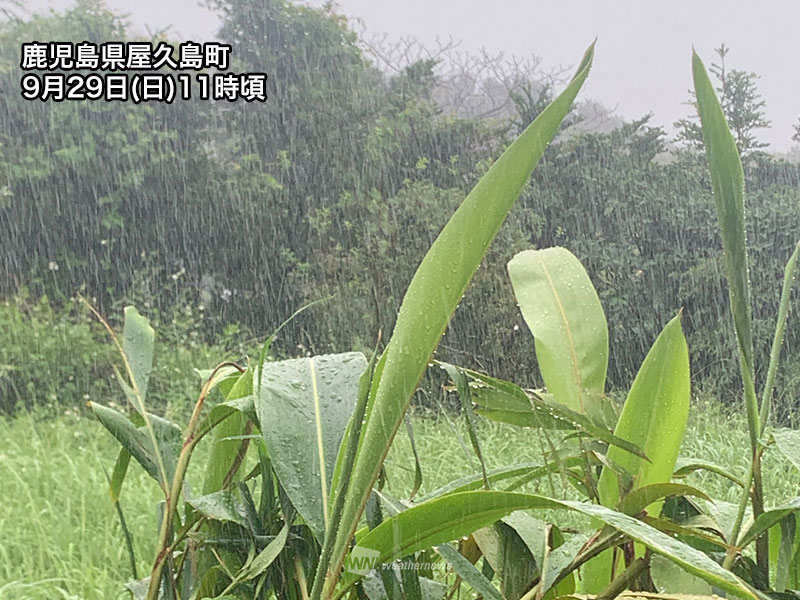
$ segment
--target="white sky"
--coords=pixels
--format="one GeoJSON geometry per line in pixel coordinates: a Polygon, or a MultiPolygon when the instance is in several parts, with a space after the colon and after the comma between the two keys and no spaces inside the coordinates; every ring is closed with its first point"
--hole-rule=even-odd
{"type": "MultiPolygon", "coordinates": [[[[708,65],[715,57],[713,50],[723,42],[731,48],[727,65],[760,74],[759,89],[767,103],[765,112],[773,127],[760,133],[760,138],[771,143],[772,151],[787,151],[791,145],[792,126],[800,116],[800,68],[798,64],[800,32],[800,0],[762,0],[758,3],[744,0],[493,0],[338,0],[342,13],[362,20],[369,35],[387,33],[393,39],[412,35],[427,44],[451,38],[461,41],[461,50],[485,48],[491,52],[542,57],[544,69],[575,65],[584,49],[596,36],[598,40],[594,67],[582,95],[597,99],[626,119],[636,118],[652,110],[655,123],[667,126],[690,111],[684,104],[691,86],[690,55],[693,44],[708,65]]],[[[170,25],[181,38],[198,40],[213,37],[219,19],[195,0],[107,0],[107,4],[128,14],[136,26],[159,28],[170,25]]],[[[33,8],[68,6],[70,0],[30,0],[33,8]]],[[[312,0],[311,5],[323,5],[323,0],[312,0]]]]}

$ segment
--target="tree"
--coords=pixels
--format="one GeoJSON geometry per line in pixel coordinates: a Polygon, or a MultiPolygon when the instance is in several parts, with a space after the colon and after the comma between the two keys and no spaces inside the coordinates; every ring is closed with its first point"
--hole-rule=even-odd
{"type": "MultiPolygon", "coordinates": [[[[754,73],[735,69],[728,71],[724,62],[730,49],[723,44],[715,50],[719,57],[719,64],[712,63],[710,70],[712,75],[717,81],[717,91],[725,114],[741,154],[746,155],[768,146],[768,143],[760,141],[755,134],[756,130],[769,127],[770,123],[765,117],[764,109],[765,102],[757,90],[758,76],[754,73]]],[[[692,91],[692,99],[689,104],[695,108],[695,115],[680,120],[675,123],[678,132],[676,140],[698,150],[702,145],[702,133],[696,114],[696,102],[692,91]]]]}
{"type": "Polygon", "coordinates": [[[800,142],[800,119],[798,119],[798,123],[794,126],[795,132],[792,138],[795,141],[800,142]]]}

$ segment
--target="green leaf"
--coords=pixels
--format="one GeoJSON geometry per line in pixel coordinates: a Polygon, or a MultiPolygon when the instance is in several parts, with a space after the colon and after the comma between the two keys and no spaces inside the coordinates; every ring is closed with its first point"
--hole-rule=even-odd
{"type": "Polygon", "coordinates": [[[124,308],[124,323],[122,339],[122,347],[129,365],[132,377],[142,403],[145,399],[153,362],[155,333],[146,318],[141,315],[132,305],[124,308]]]}
{"type": "Polygon", "coordinates": [[[540,588],[543,594],[549,592],[558,581],[554,591],[559,592],[563,586],[567,586],[566,594],[574,591],[574,574],[566,575],[566,581],[562,578],[563,574],[590,539],[588,535],[577,534],[557,547],[549,550],[546,555],[541,569],[540,588]]]}
{"type": "Polygon", "coordinates": [[[465,582],[478,594],[484,598],[490,600],[505,600],[503,597],[486,577],[466,558],[456,550],[447,544],[443,544],[436,547],[436,551],[451,565],[455,573],[465,582]]]}
{"type": "Polygon", "coordinates": [[[156,415],[148,414],[158,448],[154,448],[147,426],[137,427],[123,414],[115,410],[90,401],[90,407],[98,419],[126,450],[134,457],[150,476],[160,484],[164,490],[168,490],[182,445],[181,429],[175,424],[156,415]],[[159,452],[163,459],[166,481],[163,479],[158,456],[159,452]]]}
{"type": "Polygon", "coordinates": [[[465,419],[470,440],[475,454],[479,462],[482,471],[484,487],[488,490],[490,486],[487,477],[487,471],[485,463],[478,438],[473,405],[470,393],[470,387],[466,376],[463,371],[453,365],[447,363],[437,362],[438,365],[444,369],[455,385],[461,404],[461,409],[465,419]]]}
{"type": "Polygon", "coordinates": [[[126,475],[131,456],[130,452],[124,447],[120,449],[109,484],[109,491],[112,503],[118,502],[121,493],[121,489],[126,475]]]}
{"type": "Polygon", "coordinates": [[[762,434],[769,417],[774,383],[784,338],[785,329],[788,317],[790,299],[798,263],[800,259],[800,242],[798,242],[785,267],[784,277],[774,335],[771,350],[769,363],[763,391],[760,417],[762,434]]]}
{"type": "Polygon", "coordinates": [[[696,488],[682,484],[666,482],[668,483],[658,483],[635,488],[622,499],[616,508],[617,511],[630,515],[636,515],[655,502],[670,496],[694,496],[711,502],[711,498],[701,491],[696,488]]]}
{"type": "Polygon", "coordinates": [[[287,539],[289,531],[289,524],[287,523],[269,544],[258,554],[252,560],[245,564],[237,574],[234,580],[236,583],[254,578],[264,572],[275,560],[284,549],[287,539]]]}
{"type": "Polygon", "coordinates": [[[520,426],[533,427],[541,427],[547,429],[576,429],[608,444],[617,446],[642,458],[647,459],[645,452],[636,445],[615,435],[603,425],[596,422],[593,417],[572,410],[566,406],[553,400],[553,395],[545,393],[541,394],[537,391],[526,391],[510,382],[490,377],[468,369],[461,369],[464,373],[482,384],[471,388],[471,397],[481,407],[477,413],[488,418],[520,426]]]}
{"type": "Polygon", "coordinates": [[[732,473],[727,469],[712,462],[703,459],[679,457],[676,462],[676,467],[673,473],[673,478],[683,478],[698,470],[704,470],[722,476],[740,487],[744,487],[743,481],[732,473]]]}
{"type": "MultiPolygon", "coordinates": [[[[479,490],[448,495],[414,507],[389,518],[357,540],[356,552],[376,553],[376,563],[388,562],[428,547],[440,545],[469,534],[498,520],[516,510],[565,509],[594,518],[626,535],[715,586],[738,596],[754,600],[758,597],[746,584],[701,552],[663,533],[632,517],[598,505],[579,502],[560,500],[528,494],[479,490]]],[[[357,573],[347,572],[342,580],[341,594],[360,577],[357,573]]]]}
{"type": "MultiPolygon", "coordinates": [[[[491,485],[499,482],[525,476],[535,472],[541,476],[553,471],[549,466],[538,463],[528,463],[503,467],[486,472],[486,477],[491,485]]],[[[458,479],[436,489],[418,499],[418,504],[431,499],[448,494],[479,489],[484,485],[484,475],[482,471],[458,479]]]]}
{"type": "MultiPolygon", "coordinates": [[[[671,478],[687,423],[690,398],[690,372],[688,352],[679,314],[667,324],[646,356],[633,383],[619,418],[615,432],[617,436],[631,441],[644,449],[652,462],[642,460],[613,446],[608,449],[607,458],[632,475],[634,488],[669,482],[671,478]]],[[[605,552],[586,567],[583,583],[585,593],[598,593],[608,585],[612,570],[612,553],[605,552]]],[[[604,506],[616,506],[626,490],[620,490],[619,478],[611,468],[603,467],[598,484],[599,497],[604,506]]],[[[650,505],[647,509],[648,515],[657,516],[661,502],[650,505]]]]}
{"type": "Polygon", "coordinates": [[[719,220],[724,251],[730,302],[738,345],[741,372],[745,391],[752,449],[755,451],[760,430],[758,419],[758,408],[754,384],[753,337],[744,205],[744,174],[738,150],[733,136],[727,124],[724,113],[705,68],[697,53],[693,51],[692,66],[695,92],[705,148],[710,171],[714,198],[719,220]]]}
{"type": "Polygon", "coordinates": [[[658,591],[662,593],[677,594],[686,594],[694,596],[713,596],[713,590],[709,583],[698,577],[685,571],[670,561],[660,556],[656,556],[651,559],[650,570],[650,575],[658,591]]]}
{"type": "Polygon", "coordinates": [[[774,589],[779,592],[783,592],[788,588],[796,590],[800,587],[800,535],[798,535],[797,514],[790,514],[779,522],[778,526],[772,528],[769,537],[771,545],[774,545],[775,552],[770,554],[771,561],[776,565],[775,582],[774,589]]]}
{"type": "Polygon", "coordinates": [[[189,498],[187,501],[193,508],[208,519],[219,521],[233,522],[243,527],[247,528],[247,521],[244,507],[233,491],[218,491],[213,493],[194,498],[189,498]]]}
{"type": "MultiPolygon", "coordinates": [[[[632,441],[617,432],[613,433],[603,426],[596,423],[591,416],[574,411],[563,405],[548,399],[547,397],[531,394],[530,398],[532,405],[544,412],[548,413],[554,418],[568,423],[574,428],[610,445],[622,454],[626,454],[633,460],[645,462],[649,462],[648,450],[636,441],[632,441]]],[[[650,451],[661,451],[657,448],[651,448],[650,451]]]]}
{"type": "Polygon", "coordinates": [[[337,574],[372,488],[413,393],[450,319],[489,246],[550,141],[555,135],[589,72],[594,52],[593,44],[586,52],[575,75],[567,87],[506,150],[490,168],[445,225],[419,266],[406,292],[397,317],[393,334],[384,352],[381,376],[375,379],[365,426],[353,470],[350,486],[334,548],[331,573],[337,574]]]}
{"type": "MultiPolygon", "coordinates": [[[[233,379],[228,391],[225,402],[214,407],[198,429],[201,432],[206,431],[213,423],[217,423],[204,478],[202,493],[207,494],[221,490],[225,479],[236,460],[241,447],[241,440],[232,439],[245,433],[249,419],[246,410],[252,402],[253,386],[253,371],[249,368],[244,372],[233,379]]],[[[216,381],[231,381],[232,374],[228,373],[222,377],[216,378],[216,381]]]]}
{"type": "MultiPolygon", "coordinates": [[[[518,426],[547,429],[573,429],[572,425],[566,421],[554,418],[548,411],[541,410],[532,403],[528,393],[520,387],[513,383],[493,378],[468,370],[463,371],[477,381],[470,384],[470,396],[477,408],[475,412],[485,418],[518,426]]],[[[538,397],[552,400],[552,395],[537,389],[535,393],[538,397]]]]}
{"type": "Polygon", "coordinates": [[[149,587],[150,581],[150,577],[147,578],[131,581],[125,584],[125,589],[131,593],[133,600],[145,600],[149,587]]]}
{"type": "Polygon", "coordinates": [[[204,384],[208,379],[213,377],[208,386],[208,391],[218,388],[223,397],[227,398],[230,391],[234,385],[240,378],[242,374],[241,371],[232,365],[226,365],[216,369],[193,369],[204,384]]]}
{"type": "Polygon", "coordinates": [[[794,467],[800,470],[800,430],[784,429],[772,431],[772,438],[774,439],[776,447],[789,461],[794,467]]]}
{"type": "Polygon", "coordinates": [[[404,422],[405,422],[408,439],[414,461],[414,479],[411,490],[408,495],[408,499],[411,500],[416,496],[423,484],[423,476],[421,462],[418,451],[411,421],[408,415],[405,415],[404,422]]]}
{"type": "MultiPolygon", "coordinates": [[[[362,581],[364,595],[365,593],[367,600],[385,600],[403,598],[406,600],[410,600],[408,589],[398,590],[395,595],[387,593],[383,582],[380,577],[371,573],[362,581]]],[[[447,591],[447,587],[442,583],[423,577],[419,577],[419,591],[421,595],[419,597],[423,600],[443,600],[447,591]]],[[[393,573],[391,576],[396,584],[396,578],[393,573]]]]}
{"type": "MultiPolygon", "coordinates": [[[[607,457],[633,475],[635,488],[668,482],[671,478],[687,423],[690,397],[690,373],[688,352],[679,314],[666,325],[644,360],[630,390],[617,424],[614,434],[641,447],[651,460],[645,461],[616,447],[610,446],[607,457]]],[[[604,468],[598,486],[601,500],[605,506],[614,506],[619,502],[620,494],[616,476],[610,469],[604,468]]],[[[651,507],[650,513],[654,513],[655,507],[651,507]]]]}
{"type": "Polygon", "coordinates": [[[544,561],[544,551],[549,537],[548,524],[538,519],[523,511],[516,511],[502,518],[502,522],[513,528],[530,552],[538,566],[541,566],[544,561]]]}
{"type": "Polygon", "coordinates": [[[789,515],[800,511],[800,496],[783,505],[766,510],[757,517],[746,531],[744,531],[736,544],[738,547],[743,549],[771,527],[789,515]]]}
{"type": "Polygon", "coordinates": [[[255,402],[262,433],[276,473],[292,503],[311,528],[318,540],[322,540],[328,518],[328,494],[339,448],[355,404],[359,387],[359,380],[367,365],[366,359],[362,353],[346,353],[288,360],[264,364],[262,377],[255,402]]]}
{"type": "Polygon", "coordinates": [[[576,412],[584,414],[592,411],[589,405],[595,397],[604,394],[608,357],[608,331],[605,316],[597,293],[580,261],[568,250],[556,247],[542,250],[527,250],[516,255],[508,264],[508,270],[516,298],[523,316],[534,337],[537,363],[547,388],[559,402],[576,412]]]}
{"type": "Polygon", "coordinates": [[[340,488],[346,488],[349,484],[349,472],[345,475],[342,470],[351,468],[360,437],[362,423],[365,414],[371,386],[372,378],[376,370],[375,365],[378,354],[377,346],[359,380],[358,393],[355,409],[349,421],[339,448],[331,484],[329,502],[335,513],[336,501],[340,488]],[[354,422],[358,418],[358,423],[354,422]],[[354,441],[351,436],[355,436],[354,441]]]}
{"type": "Polygon", "coordinates": [[[530,551],[518,533],[509,525],[501,521],[480,529],[472,534],[485,559],[489,562],[499,580],[501,593],[507,600],[517,600],[530,588],[537,571],[537,565],[530,551]]]}

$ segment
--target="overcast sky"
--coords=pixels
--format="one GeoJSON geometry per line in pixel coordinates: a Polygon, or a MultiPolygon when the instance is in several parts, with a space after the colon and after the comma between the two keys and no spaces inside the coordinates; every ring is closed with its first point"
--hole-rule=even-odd
{"type": "MultiPolygon", "coordinates": [[[[690,55],[693,44],[708,65],[715,57],[713,50],[723,42],[731,48],[727,66],[759,73],[759,88],[766,101],[767,117],[773,125],[759,135],[776,151],[786,151],[791,145],[792,126],[800,115],[800,71],[797,46],[800,35],[800,0],[661,0],[577,0],[547,1],[493,0],[339,0],[341,12],[361,21],[369,35],[389,34],[390,38],[413,36],[428,44],[453,37],[464,51],[485,48],[493,53],[541,57],[546,69],[575,65],[585,47],[597,36],[598,42],[594,67],[583,93],[616,110],[620,116],[631,119],[652,111],[655,123],[667,126],[690,111],[685,103],[691,83],[690,55]]],[[[193,0],[106,0],[109,5],[128,14],[133,22],[143,30],[145,23],[156,29],[171,25],[180,38],[197,40],[212,38],[219,22],[216,16],[193,0]]],[[[29,5],[39,8],[50,6],[62,8],[70,4],[70,0],[32,0],[29,5]]],[[[321,0],[309,4],[323,5],[321,0]]]]}

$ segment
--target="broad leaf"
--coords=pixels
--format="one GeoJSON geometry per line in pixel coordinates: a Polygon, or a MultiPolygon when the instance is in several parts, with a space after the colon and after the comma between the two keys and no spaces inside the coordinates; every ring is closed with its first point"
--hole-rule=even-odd
{"type": "Polygon", "coordinates": [[[530,250],[519,253],[508,264],[508,270],[516,298],[523,316],[534,337],[537,363],[547,388],[558,401],[574,411],[585,414],[594,412],[589,405],[594,398],[604,393],[608,356],[608,331],[605,316],[597,293],[580,261],[565,248],[548,248],[543,250],[530,250]]]}
{"type": "Polygon", "coordinates": [[[366,358],[359,352],[287,360],[265,364],[255,403],[262,434],[276,473],[292,503],[311,528],[318,540],[323,538],[328,516],[328,495],[339,447],[356,401],[360,378],[366,367],[366,358]]]}

